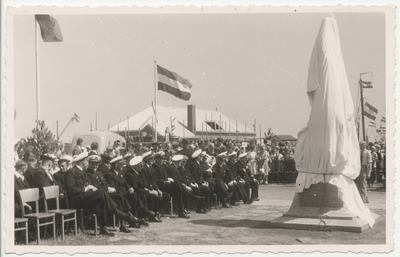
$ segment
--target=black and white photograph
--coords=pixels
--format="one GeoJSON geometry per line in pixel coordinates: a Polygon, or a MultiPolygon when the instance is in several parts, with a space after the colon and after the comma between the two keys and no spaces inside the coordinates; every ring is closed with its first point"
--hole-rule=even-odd
{"type": "Polygon", "coordinates": [[[229,253],[311,251],[389,252],[393,250],[394,213],[394,85],[395,5],[367,6],[341,6],[326,7],[218,6],[110,7],[46,7],[32,6],[8,7],[6,14],[6,81],[2,98],[5,102],[4,164],[2,168],[5,216],[3,226],[6,253],[44,252],[49,253],[98,253],[225,252],[229,253]]]}

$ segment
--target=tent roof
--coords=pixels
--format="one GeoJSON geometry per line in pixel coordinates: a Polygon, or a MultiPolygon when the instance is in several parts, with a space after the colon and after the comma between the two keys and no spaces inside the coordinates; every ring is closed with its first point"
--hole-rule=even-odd
{"type": "MultiPolygon", "coordinates": [[[[196,136],[191,132],[189,131],[186,125],[187,123],[187,108],[170,107],[157,105],[157,117],[158,121],[157,126],[157,133],[164,136],[166,127],[170,127],[171,119],[175,119],[173,123],[175,127],[174,132],[173,130],[174,135],[180,137],[193,138],[196,136]]],[[[199,134],[202,130],[211,133],[219,133],[220,129],[213,129],[212,121],[219,125],[221,120],[222,128],[221,132],[226,133],[230,132],[235,134],[236,130],[236,121],[217,111],[209,110],[196,109],[196,130],[199,134]]],[[[137,131],[142,129],[147,125],[154,127],[154,112],[152,106],[151,106],[119,123],[109,129],[109,130],[114,132],[127,130],[132,131],[137,131]]],[[[244,133],[253,134],[253,128],[246,127],[238,121],[237,126],[237,133],[244,133]]]]}

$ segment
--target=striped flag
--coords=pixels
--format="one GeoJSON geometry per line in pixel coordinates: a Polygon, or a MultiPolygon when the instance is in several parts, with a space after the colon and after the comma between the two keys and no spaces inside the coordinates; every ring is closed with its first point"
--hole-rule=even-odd
{"type": "Polygon", "coordinates": [[[40,27],[41,35],[44,42],[62,42],[63,38],[60,27],[57,20],[53,17],[49,15],[35,15],[35,18],[38,23],[40,27]]]}
{"type": "Polygon", "coordinates": [[[375,120],[376,118],[376,114],[377,116],[378,111],[377,109],[367,102],[366,101],[364,111],[364,115],[371,119],[375,120]]]}
{"type": "Polygon", "coordinates": [[[372,82],[362,81],[361,79],[361,83],[363,87],[364,88],[373,88],[372,82]]]}
{"type": "Polygon", "coordinates": [[[158,90],[160,90],[171,94],[183,100],[189,100],[191,96],[191,92],[190,90],[192,86],[192,85],[189,80],[186,79],[174,72],[172,72],[158,65],[157,64],[158,82],[158,90]]]}
{"type": "Polygon", "coordinates": [[[382,117],[381,120],[381,126],[380,124],[381,128],[386,128],[386,117],[382,117]]]}
{"type": "Polygon", "coordinates": [[[368,126],[371,127],[376,127],[376,123],[372,121],[369,121],[369,122],[368,126]]]}

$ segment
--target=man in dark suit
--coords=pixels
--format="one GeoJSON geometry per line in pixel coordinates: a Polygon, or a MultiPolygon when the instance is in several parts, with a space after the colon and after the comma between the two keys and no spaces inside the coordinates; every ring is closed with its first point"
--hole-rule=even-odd
{"type": "MultiPolygon", "coordinates": [[[[23,160],[18,160],[15,165],[14,178],[14,213],[15,217],[22,217],[22,208],[23,208],[19,190],[26,189],[30,188],[30,186],[26,179],[24,175],[26,174],[27,167],[27,163],[23,160]]],[[[33,210],[32,209],[28,204],[25,204],[26,212],[27,213],[28,213],[33,210]]]]}
{"type": "MultiPolygon", "coordinates": [[[[65,196],[66,196],[65,182],[64,178],[66,171],[69,169],[70,165],[71,160],[72,162],[72,157],[68,155],[64,155],[59,159],[58,164],[60,170],[53,175],[54,180],[57,185],[59,185],[60,189],[60,191],[64,192],[65,196]]],[[[65,197],[65,201],[60,201],[60,208],[63,209],[68,209],[68,202],[66,197],[65,197]]]]}
{"type": "Polygon", "coordinates": [[[152,151],[148,151],[142,155],[143,159],[143,167],[139,174],[143,182],[146,182],[144,187],[151,191],[154,190],[157,196],[157,201],[152,201],[153,205],[149,202],[148,208],[153,211],[157,212],[162,213],[162,209],[170,203],[171,197],[167,192],[162,192],[159,188],[157,184],[157,177],[155,169],[152,166],[154,162],[154,155],[152,151]]]}
{"type": "Polygon", "coordinates": [[[252,175],[250,170],[246,168],[246,165],[247,153],[243,153],[238,156],[239,160],[234,164],[235,166],[237,175],[239,179],[239,184],[242,179],[244,181],[246,190],[247,189],[252,187],[252,191],[251,198],[255,200],[255,201],[259,201],[258,194],[258,182],[252,175]]]}
{"type": "Polygon", "coordinates": [[[107,212],[114,213],[118,219],[134,223],[135,217],[129,213],[124,213],[119,210],[117,205],[110,197],[107,192],[90,184],[88,177],[85,171],[88,166],[87,158],[89,153],[83,152],[73,159],[75,166],[65,173],[65,181],[67,193],[71,208],[87,208],[97,215],[99,224],[101,228],[99,233],[105,235],[112,236],[113,234],[107,230],[106,226],[107,216],[107,212]]]}
{"type": "Polygon", "coordinates": [[[153,190],[148,190],[145,186],[146,182],[141,179],[139,172],[143,167],[143,160],[142,156],[137,156],[132,158],[129,162],[129,168],[125,169],[125,178],[127,182],[132,190],[129,197],[130,201],[134,201],[137,209],[138,215],[141,218],[148,217],[150,222],[159,222],[161,221],[157,214],[149,210],[146,206],[148,201],[152,201],[157,198],[157,193],[153,190]]]}
{"type": "Polygon", "coordinates": [[[176,204],[179,218],[190,218],[183,212],[182,197],[183,191],[179,184],[171,178],[169,178],[167,173],[165,169],[162,165],[163,159],[163,155],[164,155],[162,151],[155,153],[154,159],[154,163],[152,166],[154,169],[157,176],[157,184],[159,188],[162,192],[166,192],[170,195],[171,195],[176,204]]]}
{"type": "Polygon", "coordinates": [[[202,151],[203,150],[199,149],[192,153],[191,157],[191,161],[187,164],[188,168],[200,190],[200,191],[201,196],[208,200],[212,191],[209,186],[210,186],[208,182],[204,180],[203,174],[205,170],[201,163],[202,157],[202,151]]]}
{"type": "MultiPolygon", "coordinates": [[[[44,208],[44,193],[43,188],[49,186],[58,185],[54,179],[52,174],[50,172],[53,161],[53,158],[48,155],[45,154],[40,157],[41,163],[40,167],[38,168],[33,177],[33,187],[35,187],[39,188],[40,194],[40,196],[39,207],[41,211],[45,211],[44,208]]],[[[60,201],[63,202],[65,201],[65,194],[64,187],[59,186],[59,193],[60,201]]],[[[47,200],[49,209],[53,209],[57,208],[55,199],[53,199],[48,201],[47,200]]]]}
{"type": "Polygon", "coordinates": [[[110,162],[112,158],[110,155],[104,153],[100,155],[101,159],[102,160],[100,165],[97,170],[103,174],[104,175],[110,171],[111,165],[110,167],[110,162]]]}
{"type": "MultiPolygon", "coordinates": [[[[114,201],[118,206],[117,208],[122,212],[131,213],[131,206],[125,197],[125,194],[109,184],[101,172],[97,171],[97,167],[98,167],[101,160],[100,156],[94,154],[88,157],[89,165],[86,171],[89,180],[89,184],[90,184],[107,192],[114,201]]],[[[131,232],[126,226],[124,220],[121,220],[120,232],[131,233],[131,232]]],[[[136,224],[138,224],[140,220],[136,219],[136,224]]]]}
{"type": "Polygon", "coordinates": [[[190,142],[186,139],[182,139],[181,143],[182,147],[182,149],[176,153],[179,154],[184,155],[190,159],[192,154],[193,154],[194,150],[190,148],[189,147],[190,142]]]}
{"type": "MultiPolygon", "coordinates": [[[[27,162],[28,166],[25,174],[25,178],[28,183],[32,186],[33,184],[33,177],[36,172],[37,164],[37,159],[33,156],[29,154],[28,155],[25,160],[27,162]]],[[[28,153],[30,153],[29,150],[28,153]]]]}
{"type": "Polygon", "coordinates": [[[238,177],[236,164],[237,154],[234,150],[228,155],[228,160],[226,163],[227,168],[228,168],[232,175],[232,179],[236,180],[238,186],[240,191],[243,192],[242,195],[247,194],[245,195],[249,196],[249,189],[251,185],[253,185],[252,190],[252,197],[250,198],[255,199],[254,200],[258,198],[258,183],[256,183],[252,180],[250,181],[246,181],[239,176],[238,177]]]}
{"type": "Polygon", "coordinates": [[[72,152],[72,156],[76,156],[82,153],[84,151],[82,150],[83,146],[82,147],[83,140],[80,138],[78,138],[76,142],[76,146],[74,148],[72,152]]]}
{"type": "MultiPolygon", "coordinates": [[[[183,155],[176,155],[171,158],[172,164],[164,165],[166,171],[169,177],[171,178],[179,184],[183,190],[184,203],[191,200],[196,202],[196,213],[206,213],[206,206],[204,201],[204,197],[201,196],[201,192],[199,187],[191,187],[190,182],[186,178],[181,176],[180,172],[178,169],[181,165],[182,161],[184,157],[183,155]]],[[[182,211],[187,212],[186,209],[182,211]]]]}

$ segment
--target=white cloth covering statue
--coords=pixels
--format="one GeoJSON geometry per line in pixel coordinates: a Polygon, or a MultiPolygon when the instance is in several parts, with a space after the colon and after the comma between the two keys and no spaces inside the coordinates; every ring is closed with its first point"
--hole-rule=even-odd
{"type": "Polygon", "coordinates": [[[313,185],[321,182],[333,184],[338,187],[339,197],[343,202],[343,207],[360,218],[368,222],[371,227],[375,222],[369,210],[363,203],[353,180],[357,177],[360,171],[360,154],[354,118],[354,107],[342,56],[337,21],[333,18],[325,18],[322,22],[312,53],[308,74],[307,93],[312,107],[308,126],[301,130],[298,135],[298,141],[294,158],[296,163],[296,167],[299,172],[296,183],[297,192],[301,192],[313,185]]]}

